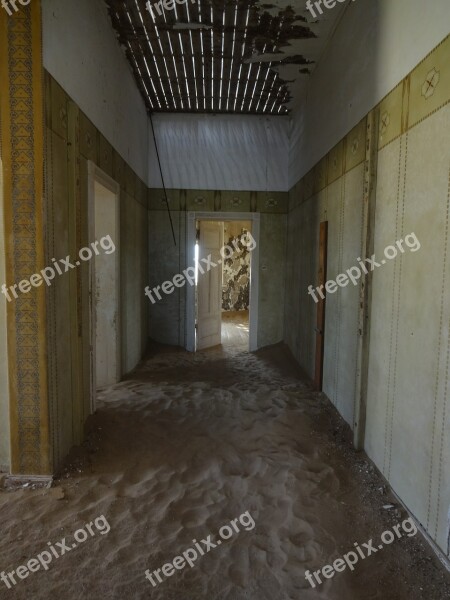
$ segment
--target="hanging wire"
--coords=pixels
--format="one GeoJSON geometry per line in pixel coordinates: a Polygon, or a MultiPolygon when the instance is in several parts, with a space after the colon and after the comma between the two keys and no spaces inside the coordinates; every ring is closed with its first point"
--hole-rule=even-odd
{"type": "Polygon", "coordinates": [[[159,167],[163,188],[164,189],[165,199],[169,216],[170,223],[174,242],[175,246],[177,246],[176,238],[171,214],[167,192],[164,180],[159,152],[157,143],[156,138],[152,116],[150,113],[150,119],[152,131],[159,167]]]}

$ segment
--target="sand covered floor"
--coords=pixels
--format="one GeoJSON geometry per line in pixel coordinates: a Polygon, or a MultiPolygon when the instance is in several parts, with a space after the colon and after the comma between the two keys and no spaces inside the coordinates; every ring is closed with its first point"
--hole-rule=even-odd
{"type": "Polygon", "coordinates": [[[33,573],[10,590],[0,581],[0,598],[43,600],[51,599],[258,600],[371,600],[442,600],[450,597],[449,576],[419,536],[403,537],[359,563],[313,589],[304,578],[305,569],[317,570],[373,538],[377,548],[381,534],[407,518],[363,455],[352,452],[346,427],[326,400],[313,392],[302,380],[284,345],[253,354],[219,348],[192,355],[173,348],[157,347],[126,381],[100,392],[97,414],[91,419],[89,441],[71,456],[68,466],[51,489],[1,490],[0,571],[12,571],[65,537],[71,546],[74,532],[104,514],[111,529],[107,534],[96,533],[48,565],[50,570],[33,573]],[[144,576],[145,569],[157,570],[209,535],[217,541],[219,529],[249,510],[256,527],[236,533],[189,566],[177,571],[155,587],[144,576]]]}

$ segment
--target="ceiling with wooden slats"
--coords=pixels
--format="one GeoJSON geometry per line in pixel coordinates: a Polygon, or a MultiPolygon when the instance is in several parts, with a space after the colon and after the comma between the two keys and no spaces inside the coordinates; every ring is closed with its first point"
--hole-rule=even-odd
{"type": "Polygon", "coordinates": [[[138,85],[150,112],[191,112],[287,115],[291,96],[289,84],[297,74],[308,75],[314,62],[300,54],[286,52],[286,48],[317,37],[306,17],[297,15],[291,6],[279,7],[241,0],[181,0],[172,3],[173,8],[169,10],[145,0],[105,0],[114,29],[132,67],[138,85]],[[289,73],[289,79],[283,79],[282,72],[289,73]]]}

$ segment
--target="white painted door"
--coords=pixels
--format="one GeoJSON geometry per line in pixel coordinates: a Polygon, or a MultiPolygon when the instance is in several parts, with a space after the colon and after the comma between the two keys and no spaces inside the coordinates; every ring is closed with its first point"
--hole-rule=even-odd
{"type": "MultiPolygon", "coordinates": [[[[117,253],[107,253],[101,250],[99,254],[93,257],[95,274],[93,299],[94,303],[95,331],[95,358],[96,388],[113,384],[118,381],[118,309],[117,286],[117,253]]],[[[116,202],[116,195],[96,181],[95,186],[95,240],[99,241],[105,237],[110,236],[113,241],[117,241],[116,202]]]]}
{"type": "Polygon", "coordinates": [[[197,289],[198,294],[197,323],[197,349],[202,349],[221,344],[222,296],[222,258],[220,251],[223,246],[223,222],[207,221],[200,221],[199,258],[198,280],[197,289]]]}

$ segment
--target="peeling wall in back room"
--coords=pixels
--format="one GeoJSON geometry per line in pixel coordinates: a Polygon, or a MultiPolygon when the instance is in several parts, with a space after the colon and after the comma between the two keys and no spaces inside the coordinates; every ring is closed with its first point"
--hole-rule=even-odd
{"type": "Polygon", "coordinates": [[[244,311],[249,309],[250,299],[250,283],[251,253],[246,245],[240,241],[247,231],[251,233],[251,222],[237,221],[224,221],[224,245],[234,249],[233,254],[224,260],[223,265],[222,306],[222,311],[244,311]]]}

